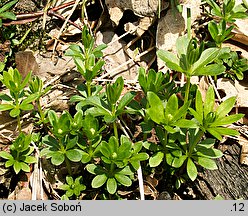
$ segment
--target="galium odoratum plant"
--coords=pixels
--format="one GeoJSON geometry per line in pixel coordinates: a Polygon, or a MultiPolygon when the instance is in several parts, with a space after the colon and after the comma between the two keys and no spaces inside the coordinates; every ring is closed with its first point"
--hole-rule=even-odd
{"type": "Polygon", "coordinates": [[[25,172],[30,172],[30,167],[29,165],[36,162],[37,161],[35,157],[31,156],[32,152],[34,151],[34,147],[30,146],[31,140],[31,134],[25,135],[27,134],[21,133],[20,133],[18,137],[13,142],[11,146],[10,144],[10,154],[6,151],[1,151],[0,153],[0,157],[1,157],[7,160],[5,163],[5,167],[13,167],[15,173],[17,174],[22,170],[25,172]]]}
{"type": "Polygon", "coordinates": [[[105,63],[101,58],[103,55],[102,50],[106,48],[106,45],[104,44],[97,46],[95,44],[94,36],[90,33],[86,26],[84,26],[82,32],[82,41],[83,47],[80,46],[75,44],[70,45],[69,49],[66,53],[67,56],[71,56],[73,59],[77,67],[77,69],[85,80],[87,84],[83,85],[79,85],[78,88],[79,92],[83,97],[83,98],[79,96],[75,96],[71,98],[71,101],[76,102],[88,97],[89,96],[98,94],[101,90],[102,89],[101,85],[95,86],[97,85],[94,85],[92,80],[98,75],[102,72],[102,67],[105,63]]]}
{"type": "Polygon", "coordinates": [[[82,107],[87,105],[94,106],[89,108],[88,108],[85,113],[93,115],[95,117],[99,116],[103,116],[105,122],[113,125],[114,134],[117,139],[118,139],[117,121],[118,116],[119,116],[126,112],[125,107],[132,101],[135,96],[135,92],[129,92],[124,95],[121,98],[121,94],[124,88],[124,81],[122,77],[118,77],[115,82],[111,84],[107,84],[106,88],[105,97],[93,96],[89,97],[83,101],[82,101],[78,104],[82,107]]]}
{"type": "Polygon", "coordinates": [[[131,186],[133,176],[135,172],[140,166],[140,161],[148,160],[148,154],[144,152],[140,152],[142,148],[143,142],[138,142],[133,144],[126,136],[122,135],[121,136],[119,141],[115,136],[111,136],[108,142],[102,141],[99,149],[101,153],[101,160],[99,164],[88,164],[86,167],[88,172],[92,174],[97,175],[93,179],[91,183],[93,188],[99,188],[106,184],[106,188],[109,194],[115,194],[118,187],[122,185],[125,186],[131,186]]]}
{"type": "Polygon", "coordinates": [[[42,138],[42,143],[46,146],[41,151],[41,156],[45,156],[47,159],[51,158],[51,163],[56,166],[58,166],[65,162],[66,167],[68,171],[69,175],[72,175],[71,162],[77,162],[81,161],[83,152],[77,146],[78,141],[79,137],[76,135],[75,130],[80,130],[82,126],[81,120],[81,115],[79,114],[73,119],[70,114],[70,113],[65,110],[59,118],[54,110],[48,110],[48,118],[51,125],[49,128],[51,132],[51,135],[47,135],[42,138]]]}
{"type": "Polygon", "coordinates": [[[39,119],[38,124],[44,123],[48,123],[45,120],[45,113],[42,109],[40,101],[41,97],[47,93],[51,88],[50,86],[44,89],[44,84],[42,80],[38,76],[34,76],[29,83],[29,91],[28,91],[30,95],[35,94],[37,94],[37,97],[35,101],[37,105],[38,113],[39,116],[38,117],[39,119]]]}
{"type": "MultiPolygon", "coordinates": [[[[219,140],[222,140],[222,136],[227,135],[235,136],[239,134],[237,131],[226,127],[224,127],[237,121],[245,115],[241,114],[227,115],[234,106],[236,98],[234,97],[229,98],[223,102],[216,108],[214,108],[215,102],[215,94],[212,86],[210,86],[207,92],[205,101],[203,102],[201,94],[199,90],[197,90],[194,109],[189,106],[189,101],[178,109],[178,98],[173,94],[167,101],[163,102],[154,92],[148,92],[148,101],[150,106],[147,110],[147,112],[150,117],[157,125],[155,128],[157,135],[160,141],[159,145],[147,142],[143,144],[145,148],[153,152],[153,154],[149,160],[149,165],[152,167],[156,167],[163,161],[174,169],[176,169],[171,173],[176,175],[176,170],[181,170],[186,168],[187,175],[193,182],[197,175],[197,166],[199,165],[208,169],[216,169],[217,167],[215,163],[212,159],[217,158],[222,156],[222,153],[218,150],[214,148],[215,140],[213,139],[205,139],[203,135],[210,134],[219,140]],[[189,111],[194,118],[190,120],[184,118],[185,114],[189,111]]],[[[185,180],[179,175],[176,182],[177,187],[180,187],[180,184],[185,180]]]]}
{"type": "Polygon", "coordinates": [[[22,129],[21,126],[21,111],[29,111],[33,109],[34,107],[31,103],[36,100],[38,96],[38,93],[31,94],[27,94],[26,90],[24,89],[26,85],[27,85],[29,81],[31,76],[31,72],[30,71],[24,79],[23,79],[21,75],[17,69],[9,68],[9,70],[8,71],[4,71],[2,76],[1,74],[0,78],[1,82],[6,86],[9,91],[9,95],[4,93],[0,94],[0,99],[5,102],[1,104],[0,105],[0,111],[4,111],[9,110],[10,112],[9,111],[10,116],[17,119],[18,129],[20,133],[22,129]]]}
{"type": "Polygon", "coordinates": [[[66,183],[64,184],[59,187],[60,189],[65,191],[65,194],[60,198],[63,200],[69,200],[70,198],[73,199],[78,199],[80,195],[86,188],[86,187],[82,182],[82,176],[77,177],[75,180],[70,176],[66,176],[66,183]]]}
{"type": "Polygon", "coordinates": [[[226,68],[221,64],[213,63],[221,50],[217,48],[210,48],[204,49],[204,44],[202,43],[198,46],[197,39],[193,38],[189,40],[186,36],[182,36],[177,39],[176,43],[177,55],[176,55],[171,52],[163,50],[158,50],[157,53],[158,57],[165,62],[166,65],[172,70],[183,73],[185,74],[187,79],[186,81],[184,101],[185,103],[188,101],[190,88],[190,78],[193,76],[208,76],[206,75],[214,76],[218,75],[224,72],[226,68]]]}
{"type": "Polygon", "coordinates": [[[220,5],[217,4],[216,1],[212,0],[206,0],[206,1],[211,7],[211,15],[214,16],[218,17],[226,22],[235,22],[237,18],[238,19],[248,18],[247,9],[247,5],[246,1],[243,1],[243,4],[236,4],[236,1],[234,0],[226,0],[222,1],[222,4],[220,5]]]}

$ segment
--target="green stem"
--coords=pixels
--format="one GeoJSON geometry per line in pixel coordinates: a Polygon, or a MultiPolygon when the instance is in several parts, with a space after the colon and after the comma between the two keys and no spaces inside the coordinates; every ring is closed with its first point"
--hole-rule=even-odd
{"type": "Polygon", "coordinates": [[[87,89],[88,97],[91,96],[92,92],[91,94],[91,82],[86,82],[87,89]]]}
{"type": "Polygon", "coordinates": [[[194,150],[194,149],[196,146],[200,141],[204,134],[204,132],[200,130],[201,131],[198,131],[196,135],[193,144],[192,142],[189,148],[189,156],[190,158],[192,154],[194,150]]]}
{"type": "Polygon", "coordinates": [[[114,134],[118,141],[118,133],[116,121],[113,122],[114,134]]]}
{"type": "Polygon", "coordinates": [[[38,110],[40,117],[42,123],[44,123],[45,117],[41,107],[40,100],[40,99],[41,98],[37,99],[37,104],[38,110]]]}
{"type": "Polygon", "coordinates": [[[187,77],[186,75],[186,82],[185,91],[184,104],[186,104],[188,102],[190,89],[190,77],[187,77]]]}
{"type": "Polygon", "coordinates": [[[191,38],[191,9],[189,8],[187,8],[187,36],[190,41],[191,38]]]}

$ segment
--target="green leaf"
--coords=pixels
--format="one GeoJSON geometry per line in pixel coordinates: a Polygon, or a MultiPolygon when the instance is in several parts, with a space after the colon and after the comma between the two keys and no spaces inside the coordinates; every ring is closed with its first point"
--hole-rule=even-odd
{"type": "Polygon", "coordinates": [[[20,162],[21,169],[25,172],[30,172],[30,167],[25,163],[24,162],[20,162]]]}
{"type": "Polygon", "coordinates": [[[123,111],[125,107],[126,106],[132,101],[135,96],[135,93],[129,92],[126,94],[120,99],[117,110],[117,115],[121,114],[123,111]]]}
{"type": "Polygon", "coordinates": [[[178,168],[182,166],[184,162],[187,158],[187,156],[185,155],[181,156],[179,158],[175,157],[172,163],[172,166],[176,168],[178,168]]]}
{"type": "Polygon", "coordinates": [[[131,186],[132,184],[132,182],[130,178],[129,177],[122,174],[116,173],[114,176],[117,181],[121,184],[125,186],[131,186]]]}
{"type": "Polygon", "coordinates": [[[53,165],[58,166],[62,164],[64,162],[65,158],[64,154],[60,152],[52,152],[51,157],[52,155],[51,161],[53,165]]]}
{"type": "Polygon", "coordinates": [[[10,116],[14,118],[20,115],[20,109],[19,108],[15,108],[11,110],[9,114],[10,114],[10,116]]]}
{"type": "Polygon", "coordinates": [[[83,151],[82,153],[82,157],[81,162],[84,163],[88,163],[91,159],[90,155],[87,153],[83,151]]]}
{"type": "Polygon", "coordinates": [[[210,128],[213,129],[217,132],[222,135],[237,136],[239,135],[239,132],[235,130],[228,128],[220,127],[216,127],[214,128],[210,128]]]}
{"type": "Polygon", "coordinates": [[[218,118],[222,118],[231,111],[235,103],[236,99],[236,97],[230,97],[220,104],[216,110],[216,114],[218,118]]]}
{"type": "Polygon", "coordinates": [[[157,56],[163,61],[165,62],[168,67],[172,70],[174,70],[179,72],[183,72],[183,69],[180,67],[179,60],[176,55],[168,51],[160,50],[157,51],[157,56]]]}
{"type": "Polygon", "coordinates": [[[93,164],[90,164],[86,165],[86,168],[89,173],[97,175],[104,174],[105,172],[103,168],[101,166],[93,164]]]}
{"type": "Polygon", "coordinates": [[[0,14],[6,11],[12,7],[12,6],[18,2],[18,0],[14,0],[4,5],[0,8],[0,14]]]}
{"type": "Polygon", "coordinates": [[[196,155],[207,158],[219,158],[223,156],[223,154],[220,150],[213,148],[209,148],[201,145],[197,145],[196,150],[196,155]]]}
{"type": "Polygon", "coordinates": [[[197,161],[199,164],[200,165],[205,168],[210,170],[214,170],[218,169],[217,165],[216,165],[215,161],[212,160],[212,159],[201,157],[199,157],[197,161]]]}
{"type": "Polygon", "coordinates": [[[218,35],[218,28],[216,22],[212,20],[213,21],[210,21],[208,25],[208,29],[210,33],[210,34],[214,40],[215,40],[215,39],[218,35]]]}
{"type": "Polygon", "coordinates": [[[206,65],[210,63],[216,58],[219,53],[220,50],[217,48],[209,48],[205,50],[204,50],[201,55],[198,61],[194,63],[193,68],[192,66],[192,71],[197,71],[201,68],[205,67],[206,65]]]}
{"type": "Polygon", "coordinates": [[[15,161],[13,167],[16,174],[18,174],[20,171],[22,167],[21,164],[21,162],[17,161],[15,161]]]}
{"type": "Polygon", "coordinates": [[[66,157],[71,161],[75,162],[79,162],[82,158],[82,151],[78,149],[70,149],[72,150],[67,150],[66,153],[66,157]]]}
{"type": "MultiPolygon", "coordinates": [[[[26,76],[21,85],[20,84],[20,89],[22,89],[26,86],[30,79],[32,74],[31,70],[26,76]]],[[[21,76],[18,70],[16,69],[15,69],[18,73],[20,76],[21,76]]]]}
{"type": "Polygon", "coordinates": [[[107,174],[100,174],[102,175],[98,175],[94,177],[91,184],[93,188],[97,188],[101,187],[107,180],[109,178],[105,175],[107,174]]]}
{"type": "Polygon", "coordinates": [[[162,162],[164,157],[164,153],[162,152],[158,152],[156,153],[149,158],[149,163],[150,167],[156,167],[162,162]]]}
{"type": "Polygon", "coordinates": [[[198,171],[197,173],[197,169],[194,163],[191,158],[188,158],[187,165],[187,173],[190,179],[193,181],[196,179],[197,175],[198,171]]]}
{"type": "Polygon", "coordinates": [[[34,101],[39,97],[39,93],[38,92],[33,94],[32,94],[27,97],[27,98],[23,100],[22,104],[28,104],[34,101]]]}
{"type": "Polygon", "coordinates": [[[187,52],[187,48],[190,40],[189,40],[187,36],[180,36],[182,37],[178,37],[178,39],[176,41],[176,47],[178,55],[178,56],[182,56],[184,54],[185,56],[187,52]]]}
{"type": "Polygon", "coordinates": [[[148,159],[149,157],[149,155],[147,153],[143,152],[141,153],[137,153],[139,154],[135,155],[131,158],[132,160],[143,161],[148,159]]]}
{"type": "Polygon", "coordinates": [[[107,190],[110,194],[114,194],[116,192],[117,188],[117,183],[115,179],[116,178],[109,178],[107,181],[107,190]]]}
{"type": "Polygon", "coordinates": [[[125,167],[116,173],[119,173],[117,174],[128,175],[132,175],[133,174],[133,170],[131,170],[130,166],[127,166],[125,167]]]}
{"type": "Polygon", "coordinates": [[[216,119],[211,125],[211,127],[221,126],[231,124],[237,121],[243,117],[244,117],[244,114],[236,114],[232,115],[219,118],[216,119]]]}
{"type": "Polygon", "coordinates": [[[38,162],[37,161],[37,159],[35,157],[31,156],[26,156],[24,162],[29,164],[34,163],[38,162]]]}
{"type": "Polygon", "coordinates": [[[23,102],[20,106],[20,109],[23,110],[27,111],[30,110],[34,109],[34,106],[31,104],[23,104],[23,102]]]}
{"type": "Polygon", "coordinates": [[[5,151],[1,151],[0,153],[0,157],[4,158],[5,159],[13,159],[13,156],[7,152],[5,151]]]}
{"type": "Polygon", "coordinates": [[[222,137],[220,133],[215,130],[215,128],[208,128],[207,131],[216,138],[221,141],[222,139],[222,137]]]}
{"type": "Polygon", "coordinates": [[[178,127],[181,128],[197,128],[198,126],[194,121],[186,119],[181,119],[179,120],[175,123],[173,125],[178,127]]]}
{"type": "Polygon", "coordinates": [[[204,104],[204,118],[206,118],[207,114],[213,111],[215,101],[215,97],[214,90],[212,86],[211,85],[208,89],[207,93],[206,94],[206,98],[204,104]]]}
{"type": "Polygon", "coordinates": [[[158,124],[165,121],[164,108],[163,104],[159,97],[154,93],[152,92],[148,92],[147,95],[147,99],[151,107],[147,109],[147,112],[148,114],[154,122],[158,123],[158,124]]]}
{"type": "Polygon", "coordinates": [[[208,65],[203,67],[198,68],[193,74],[195,76],[216,76],[225,72],[226,69],[224,65],[220,64],[210,64],[212,65],[208,65]]]}
{"type": "Polygon", "coordinates": [[[167,117],[169,115],[173,116],[173,114],[174,114],[177,109],[178,111],[178,99],[176,95],[174,94],[170,96],[166,105],[165,112],[165,116],[167,117]]]}
{"type": "Polygon", "coordinates": [[[9,110],[14,108],[14,105],[10,104],[0,104],[0,111],[4,111],[9,110]]]}

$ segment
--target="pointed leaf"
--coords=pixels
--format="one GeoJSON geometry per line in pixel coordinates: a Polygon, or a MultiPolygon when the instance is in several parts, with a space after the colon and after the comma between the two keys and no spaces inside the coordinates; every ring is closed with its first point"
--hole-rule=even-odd
{"type": "Polygon", "coordinates": [[[197,62],[193,65],[192,71],[197,71],[198,69],[203,67],[210,63],[216,58],[219,53],[219,49],[217,48],[209,48],[205,50],[204,50],[201,55],[201,56],[197,62]]]}
{"type": "Polygon", "coordinates": [[[147,95],[147,99],[151,107],[148,110],[147,108],[147,112],[151,119],[155,122],[159,124],[160,123],[165,121],[164,111],[164,107],[162,102],[158,96],[154,93],[152,92],[148,92],[147,95]]]}
{"type": "Polygon", "coordinates": [[[188,158],[187,165],[187,173],[190,179],[193,181],[196,179],[197,175],[198,174],[197,169],[194,163],[191,158],[188,158]]]}
{"type": "Polygon", "coordinates": [[[217,165],[216,165],[215,161],[212,160],[212,159],[201,157],[199,157],[197,161],[199,164],[200,165],[205,168],[210,170],[214,170],[218,169],[217,165]]]}
{"type": "Polygon", "coordinates": [[[176,55],[168,51],[160,50],[157,51],[157,56],[163,61],[164,61],[167,66],[172,70],[174,70],[179,72],[183,72],[183,70],[180,66],[179,64],[179,60],[176,55]]]}
{"type": "Polygon", "coordinates": [[[212,65],[208,65],[203,67],[199,67],[198,69],[194,71],[192,75],[197,76],[216,76],[225,72],[226,68],[224,65],[220,64],[210,64],[212,65]]]}

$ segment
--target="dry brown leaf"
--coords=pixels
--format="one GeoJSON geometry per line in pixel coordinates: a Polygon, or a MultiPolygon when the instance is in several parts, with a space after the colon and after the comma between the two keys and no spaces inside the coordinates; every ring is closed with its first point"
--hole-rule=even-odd
{"type": "MultiPolygon", "coordinates": [[[[176,11],[175,10],[175,14],[172,9],[170,9],[165,16],[160,19],[158,23],[157,32],[156,45],[158,49],[166,50],[171,51],[176,54],[176,50],[175,43],[176,45],[176,40],[183,32],[185,28],[184,17],[183,19],[182,14],[176,11]]],[[[161,70],[165,65],[163,61],[158,58],[158,69],[161,70]]],[[[169,69],[167,67],[162,70],[165,72],[169,69]]]]}
{"type": "Polygon", "coordinates": [[[20,51],[15,54],[16,69],[17,68],[23,77],[27,77],[26,76],[31,70],[33,75],[39,73],[39,67],[34,56],[33,52],[31,51],[20,51]]]}

